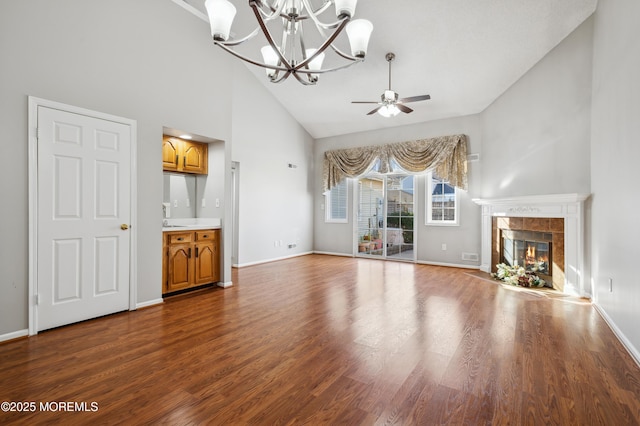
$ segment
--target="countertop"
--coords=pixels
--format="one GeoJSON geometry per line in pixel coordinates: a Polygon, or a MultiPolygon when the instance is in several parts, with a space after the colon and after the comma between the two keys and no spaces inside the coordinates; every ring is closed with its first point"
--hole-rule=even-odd
{"type": "Polygon", "coordinates": [[[198,230],[217,229],[221,229],[221,225],[202,225],[198,224],[196,225],[183,225],[163,226],[162,231],[164,232],[187,231],[198,230]]]}
{"type": "Polygon", "coordinates": [[[198,230],[215,229],[221,229],[221,222],[219,218],[181,218],[177,219],[165,219],[163,222],[163,232],[174,232],[198,230]]]}

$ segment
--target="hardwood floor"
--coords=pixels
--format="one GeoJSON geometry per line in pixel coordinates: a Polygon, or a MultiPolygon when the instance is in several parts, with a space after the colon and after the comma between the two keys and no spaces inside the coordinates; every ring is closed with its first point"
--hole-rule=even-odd
{"type": "Polygon", "coordinates": [[[36,412],[0,412],[0,424],[316,424],[470,424],[506,424],[611,425],[640,424],[640,369],[588,301],[509,289],[460,269],[364,259],[312,255],[234,270],[234,286],[227,289],[214,288],[170,298],[162,305],[71,325],[0,345],[0,401],[36,402],[36,412]],[[85,412],[62,412],[63,404],[48,405],[58,411],[40,411],[40,402],[87,403],[85,412]]]}

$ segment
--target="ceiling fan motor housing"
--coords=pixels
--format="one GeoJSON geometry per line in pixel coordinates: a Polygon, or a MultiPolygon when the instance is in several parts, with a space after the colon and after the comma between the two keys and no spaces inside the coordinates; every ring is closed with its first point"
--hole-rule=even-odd
{"type": "Polygon", "coordinates": [[[398,101],[398,94],[395,92],[391,90],[385,90],[384,94],[381,97],[382,102],[387,103],[394,103],[398,101]]]}

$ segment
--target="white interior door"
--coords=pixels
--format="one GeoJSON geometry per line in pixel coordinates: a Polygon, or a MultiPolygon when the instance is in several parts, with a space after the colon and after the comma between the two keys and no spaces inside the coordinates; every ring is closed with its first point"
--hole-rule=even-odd
{"type": "Polygon", "coordinates": [[[130,305],[130,232],[128,228],[131,222],[130,194],[131,166],[131,126],[122,123],[38,105],[37,112],[38,133],[37,150],[37,277],[36,281],[37,301],[37,330],[42,330],[129,309],[130,305]]]}

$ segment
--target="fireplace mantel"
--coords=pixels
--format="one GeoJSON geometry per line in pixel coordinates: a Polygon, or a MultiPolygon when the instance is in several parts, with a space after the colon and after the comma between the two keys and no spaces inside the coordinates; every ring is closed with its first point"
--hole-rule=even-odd
{"type": "Polygon", "coordinates": [[[565,278],[564,293],[586,297],[590,297],[590,292],[587,285],[588,279],[585,259],[584,236],[584,201],[589,198],[590,194],[554,194],[490,199],[474,199],[473,201],[482,207],[481,254],[481,271],[491,272],[492,217],[524,217],[564,218],[565,260],[565,278]]]}

